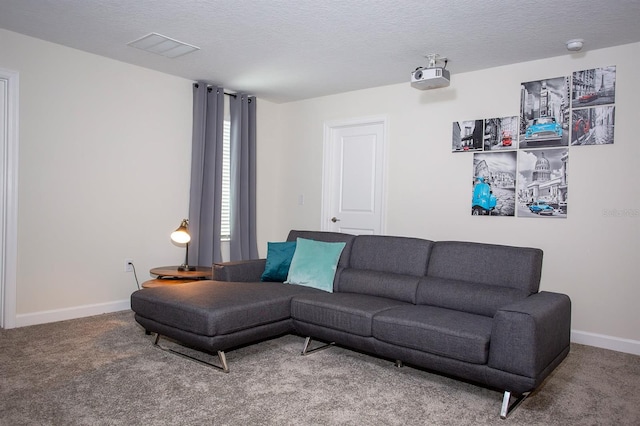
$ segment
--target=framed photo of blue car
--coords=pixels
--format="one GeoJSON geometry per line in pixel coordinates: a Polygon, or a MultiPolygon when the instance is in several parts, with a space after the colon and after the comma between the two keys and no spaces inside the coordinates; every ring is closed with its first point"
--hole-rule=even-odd
{"type": "Polygon", "coordinates": [[[521,98],[519,148],[521,149],[555,147],[569,146],[569,132],[570,110],[569,97],[570,77],[567,76],[529,82],[521,84],[521,98]]]}

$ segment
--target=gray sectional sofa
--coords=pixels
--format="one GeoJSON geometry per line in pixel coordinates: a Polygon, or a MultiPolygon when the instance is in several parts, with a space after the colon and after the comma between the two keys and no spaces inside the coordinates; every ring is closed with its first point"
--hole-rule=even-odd
{"type": "Polygon", "coordinates": [[[155,345],[162,335],[203,351],[218,354],[221,369],[228,371],[225,350],[288,333],[296,333],[307,337],[302,353],[311,353],[312,339],[325,343],[333,343],[393,360],[400,366],[404,363],[480,384],[504,392],[500,414],[503,418],[548,376],[568,354],[570,345],[571,301],[566,295],[539,290],[543,253],[540,249],[453,241],[436,242],[417,238],[363,235],[293,230],[286,241],[295,241],[299,238],[320,241],[346,243],[338,262],[332,293],[300,285],[259,281],[265,267],[265,259],[213,265],[213,280],[145,289],[132,293],[131,304],[136,320],[149,332],[156,333],[155,345]]]}

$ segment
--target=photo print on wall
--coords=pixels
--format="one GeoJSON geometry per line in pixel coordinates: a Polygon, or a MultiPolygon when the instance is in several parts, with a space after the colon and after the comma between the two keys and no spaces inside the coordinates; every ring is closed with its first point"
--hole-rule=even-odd
{"type": "Polygon", "coordinates": [[[616,66],[598,68],[574,72],[572,78],[572,99],[571,146],[613,144],[614,140],[615,114],[615,105],[616,66]]]}
{"type": "Polygon", "coordinates": [[[509,117],[486,119],[485,124],[484,151],[507,150],[517,149],[518,143],[518,130],[519,118],[516,116],[511,116],[509,117]]]}
{"type": "Polygon", "coordinates": [[[552,148],[554,149],[525,150],[519,151],[518,162],[518,175],[517,182],[518,190],[517,217],[566,218],[568,209],[568,166],[569,152],[568,148],[552,148]]]}
{"type": "Polygon", "coordinates": [[[473,160],[473,181],[471,211],[471,215],[511,216],[515,216],[516,192],[516,151],[504,151],[506,152],[474,153],[473,160]]]}
{"type": "Polygon", "coordinates": [[[483,147],[484,133],[484,120],[469,120],[465,121],[459,121],[453,122],[452,141],[452,152],[482,151],[483,147]]]}
{"type": "Polygon", "coordinates": [[[572,146],[614,144],[615,110],[615,106],[604,106],[602,107],[595,107],[573,110],[572,115],[572,146]]]}
{"type": "Polygon", "coordinates": [[[609,66],[600,68],[578,71],[574,72],[572,78],[572,108],[579,108],[615,104],[616,66],[609,66]]]}
{"type": "Polygon", "coordinates": [[[570,77],[558,77],[549,79],[534,81],[521,84],[520,121],[519,144],[520,149],[568,146],[569,138],[569,130],[570,108],[569,99],[570,77]]]}

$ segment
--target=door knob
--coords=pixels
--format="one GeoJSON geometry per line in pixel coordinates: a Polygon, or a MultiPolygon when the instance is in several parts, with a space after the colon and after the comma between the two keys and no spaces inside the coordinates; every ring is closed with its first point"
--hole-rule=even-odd
{"type": "Polygon", "coordinates": [[[335,223],[341,220],[335,217],[332,217],[331,220],[334,224],[335,223]]]}

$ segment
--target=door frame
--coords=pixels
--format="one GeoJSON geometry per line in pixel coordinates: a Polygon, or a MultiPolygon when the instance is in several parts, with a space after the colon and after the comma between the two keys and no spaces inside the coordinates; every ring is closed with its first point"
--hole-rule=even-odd
{"type": "Polygon", "coordinates": [[[2,175],[0,179],[0,235],[1,239],[0,260],[1,271],[0,276],[0,328],[14,328],[16,324],[17,274],[17,228],[18,206],[18,189],[19,105],[19,76],[18,72],[0,68],[0,78],[6,86],[6,99],[0,99],[5,104],[5,115],[6,129],[0,140],[0,171],[2,175]]]}
{"type": "Polygon", "coordinates": [[[388,139],[388,118],[385,114],[378,116],[358,117],[354,118],[326,121],[323,127],[323,156],[322,179],[321,219],[320,228],[321,232],[330,230],[330,225],[328,219],[332,214],[331,207],[331,201],[332,179],[335,172],[333,169],[334,147],[332,144],[333,134],[335,130],[346,127],[361,126],[377,124],[381,124],[383,128],[382,147],[383,158],[382,161],[381,180],[382,184],[381,193],[381,201],[379,229],[381,234],[385,234],[386,230],[387,190],[388,148],[387,137],[388,139]]]}

